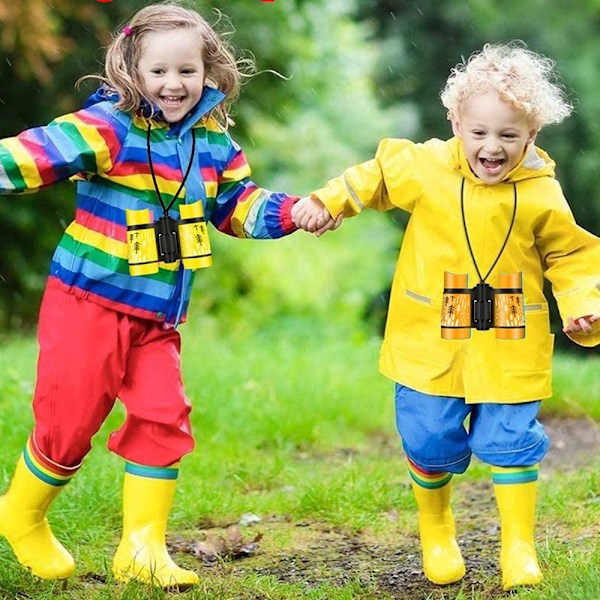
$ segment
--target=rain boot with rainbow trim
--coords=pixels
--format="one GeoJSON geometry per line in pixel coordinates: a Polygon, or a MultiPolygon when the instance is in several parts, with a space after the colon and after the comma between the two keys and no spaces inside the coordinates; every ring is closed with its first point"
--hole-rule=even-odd
{"type": "Polygon", "coordinates": [[[4,536],[11,546],[20,564],[42,579],[66,579],[74,572],[75,566],[73,558],[52,533],[46,516],[51,504],[79,467],[65,468],[52,464],[54,471],[47,467],[51,463],[36,450],[30,440],[18,462],[8,492],[0,498],[0,534],[4,536]]]}
{"type": "Polygon", "coordinates": [[[169,556],[166,546],[166,526],[175,490],[178,473],[178,464],[163,468],[144,466],[127,462],[123,492],[123,535],[113,561],[113,574],[118,581],[125,582],[133,579],[159,587],[185,590],[199,583],[199,577],[195,572],[178,567],[169,556]]]}
{"type": "Polygon", "coordinates": [[[455,536],[455,524],[450,505],[451,485],[452,474],[447,472],[431,472],[420,468],[411,461],[407,459],[412,486],[419,512],[419,530],[422,547],[423,563],[423,570],[428,580],[435,584],[445,585],[459,581],[465,576],[465,565],[455,536]]]}
{"type": "Polygon", "coordinates": [[[505,468],[492,467],[492,477],[501,523],[501,547],[500,564],[503,589],[507,591],[520,586],[534,586],[542,580],[542,575],[538,562],[534,544],[534,527],[538,471],[538,464],[530,467],[505,468]]]}

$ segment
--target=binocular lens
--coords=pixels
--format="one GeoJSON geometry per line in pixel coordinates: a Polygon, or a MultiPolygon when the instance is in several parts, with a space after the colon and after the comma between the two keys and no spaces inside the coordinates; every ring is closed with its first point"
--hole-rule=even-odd
{"type": "Polygon", "coordinates": [[[185,268],[194,269],[211,266],[212,262],[211,250],[209,240],[208,233],[203,213],[202,201],[191,204],[181,205],[180,208],[181,219],[178,228],[181,250],[181,256],[185,268]]]}
{"type": "Polygon", "coordinates": [[[158,255],[155,236],[155,231],[152,222],[152,217],[149,209],[135,210],[126,209],[128,262],[131,276],[146,275],[158,272],[158,255]]]}
{"type": "Polygon", "coordinates": [[[442,306],[442,311],[441,334],[443,339],[466,339],[470,337],[471,333],[471,295],[468,289],[468,275],[464,274],[458,275],[446,272],[444,274],[444,290],[442,306]]]}
{"type": "Polygon", "coordinates": [[[511,274],[500,274],[498,278],[499,287],[494,296],[494,326],[496,330],[496,336],[500,339],[522,339],[525,335],[525,326],[522,285],[522,273],[513,273],[511,274]]]}

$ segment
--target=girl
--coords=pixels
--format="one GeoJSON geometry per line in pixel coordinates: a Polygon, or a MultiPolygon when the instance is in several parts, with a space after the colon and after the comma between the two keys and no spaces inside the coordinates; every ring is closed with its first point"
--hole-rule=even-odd
{"type": "Polygon", "coordinates": [[[446,584],[461,580],[466,570],[456,539],[450,500],[451,477],[466,470],[473,453],[490,466],[501,522],[501,569],[504,590],[540,582],[542,576],[534,547],[534,519],[538,464],[548,449],[548,439],[537,417],[541,399],[551,396],[551,364],[553,340],[549,329],[548,306],[543,293],[543,277],[550,279],[564,323],[564,332],[582,346],[600,344],[600,239],[577,226],[554,174],[555,163],[533,143],[542,126],[561,122],[573,109],[553,76],[553,62],[515,43],[488,46],[454,69],[441,95],[455,137],[447,141],[433,139],[419,145],[407,140],[383,139],[373,160],[354,167],[293,207],[296,224],[320,234],[331,217],[355,215],[369,207],[384,211],[397,206],[411,213],[404,237],[393,284],[380,363],[381,371],[396,382],[396,417],[417,502],[425,574],[433,583],[446,584]],[[467,280],[479,284],[467,290],[467,280]],[[503,314],[505,300],[511,303],[503,314]]]}
{"type": "Polygon", "coordinates": [[[0,499],[0,531],[11,545],[20,563],[42,579],[67,579],[74,571],[74,559],[53,535],[45,517],[51,503],[80,468],[93,438],[119,397],[128,412],[123,425],[109,437],[108,448],[125,459],[122,538],[112,563],[117,581],[135,579],[160,586],[186,588],[199,582],[196,573],[178,567],[170,558],[165,547],[165,530],[178,475],[180,459],[194,448],[189,416],[191,406],[183,391],[180,368],[180,337],[175,327],[185,319],[195,268],[211,263],[202,213],[220,231],[239,238],[275,239],[295,231],[290,209],[297,198],[260,189],[249,179],[250,171],[243,152],[227,133],[227,109],[238,93],[241,73],[229,47],[197,12],[169,2],[143,7],[114,39],[107,52],[103,85],[81,110],[0,142],[0,190],[5,193],[32,191],[70,177],[77,179],[76,214],[55,251],[40,313],[38,378],[33,400],[34,426],[7,493],[0,499]]]}

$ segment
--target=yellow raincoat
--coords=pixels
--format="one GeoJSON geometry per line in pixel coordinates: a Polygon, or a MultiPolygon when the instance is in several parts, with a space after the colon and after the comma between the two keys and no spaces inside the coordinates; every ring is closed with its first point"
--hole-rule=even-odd
{"type": "MultiPolygon", "coordinates": [[[[542,149],[529,145],[522,161],[509,173],[504,182],[487,186],[471,172],[459,138],[446,141],[433,139],[421,144],[401,139],[385,139],[380,143],[374,159],[351,168],[312,194],[323,202],[333,217],[356,215],[366,207],[382,211],[397,207],[412,213],[406,229],[393,282],[386,329],[380,357],[380,371],[392,380],[427,394],[462,397],[469,403],[491,402],[518,403],[551,397],[551,367],[553,346],[547,301],[543,294],[543,277],[551,281],[562,319],[600,313],[600,239],[577,225],[554,174],[555,164],[542,149]],[[510,226],[516,185],[517,204],[516,219],[505,249],[486,282],[496,288],[498,274],[522,272],[525,308],[525,338],[518,340],[497,339],[494,330],[473,331],[467,340],[442,340],[440,326],[445,271],[469,275],[469,288],[480,282],[467,245],[461,213],[461,185],[464,178],[465,221],[473,252],[483,277],[497,258],[510,226]]],[[[600,343],[600,321],[595,322],[591,335],[574,334],[569,337],[582,346],[594,346],[600,343]]]]}

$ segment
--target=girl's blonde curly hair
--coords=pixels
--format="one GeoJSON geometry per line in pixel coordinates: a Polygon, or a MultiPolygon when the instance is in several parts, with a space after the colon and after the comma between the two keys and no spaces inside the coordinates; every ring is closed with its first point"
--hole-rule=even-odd
{"type": "Polygon", "coordinates": [[[254,70],[254,62],[249,59],[237,59],[229,42],[221,35],[195,10],[177,2],[168,1],[147,6],[139,10],[131,19],[124,28],[115,34],[112,42],[107,49],[105,62],[104,73],[100,78],[106,88],[118,93],[119,98],[115,106],[122,110],[134,113],[138,112],[145,100],[141,78],[137,66],[141,55],[144,37],[150,33],[171,31],[178,28],[195,29],[202,41],[202,55],[205,71],[205,83],[222,91],[227,97],[214,109],[215,117],[225,125],[229,123],[228,111],[233,102],[237,99],[242,78],[250,75],[254,70]]]}
{"type": "Polygon", "coordinates": [[[483,49],[472,54],[467,61],[454,67],[440,95],[442,103],[447,110],[449,119],[457,118],[463,101],[473,94],[487,91],[490,87],[496,90],[501,98],[525,113],[533,126],[538,129],[546,125],[559,123],[571,114],[573,107],[567,96],[565,89],[558,80],[554,70],[555,62],[528,49],[522,41],[514,41],[506,44],[486,44],[483,49]]]}

